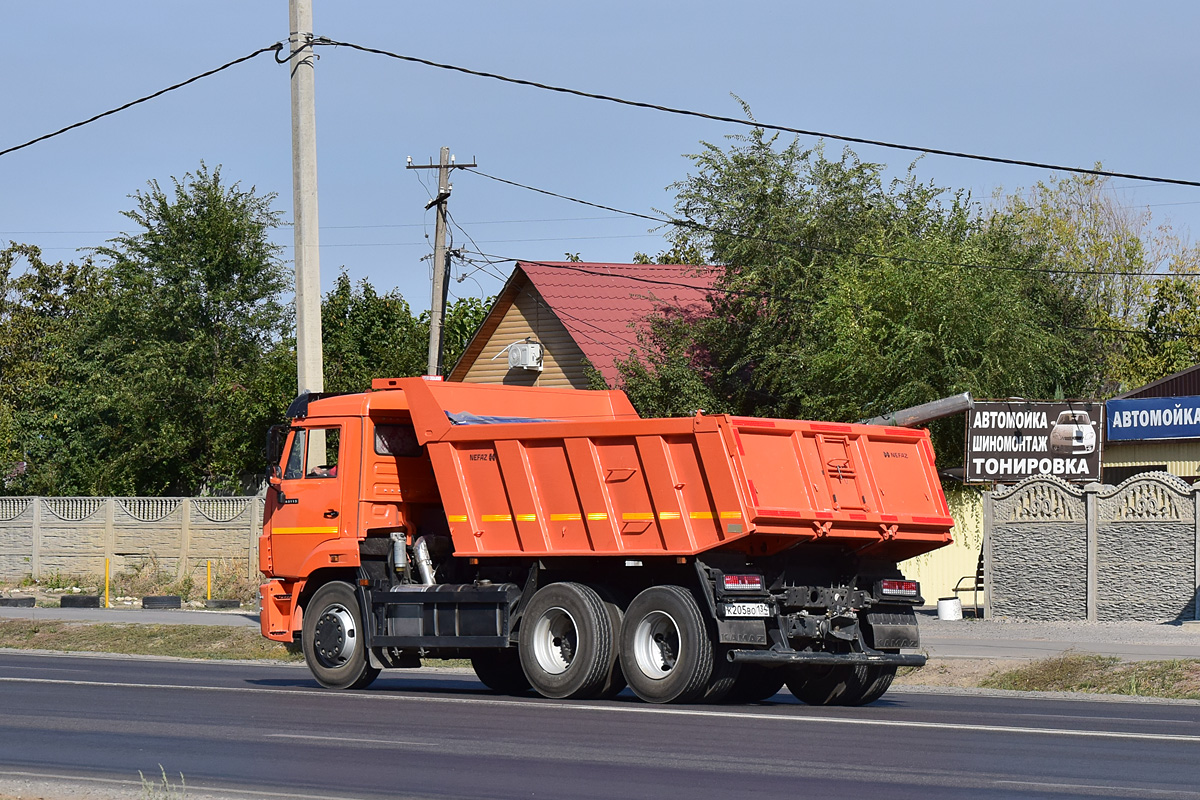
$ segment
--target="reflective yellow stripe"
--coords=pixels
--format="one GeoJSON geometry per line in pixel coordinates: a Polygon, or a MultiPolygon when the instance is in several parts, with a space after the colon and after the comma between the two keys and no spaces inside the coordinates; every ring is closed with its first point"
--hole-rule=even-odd
{"type": "Polygon", "coordinates": [[[281,535],[304,534],[337,534],[340,528],[336,527],[316,527],[272,528],[272,534],[281,535]]]}
{"type": "Polygon", "coordinates": [[[692,519],[713,519],[715,515],[711,512],[691,512],[688,516],[692,519]]]}
{"type": "Polygon", "coordinates": [[[660,512],[659,517],[660,520],[675,520],[681,518],[680,512],[660,512]]]}
{"type": "Polygon", "coordinates": [[[480,518],[484,522],[511,522],[513,517],[509,514],[485,514],[480,518]]]}
{"type": "MultiPolygon", "coordinates": [[[[550,517],[551,521],[582,521],[582,514],[575,514],[551,514],[550,517]]],[[[588,516],[591,518],[592,514],[588,516]]]]}
{"type": "Polygon", "coordinates": [[[467,521],[467,515],[448,515],[447,518],[449,522],[457,522],[462,523],[467,521]]]}
{"type": "Polygon", "coordinates": [[[723,511],[719,513],[721,519],[740,519],[743,515],[739,512],[723,511]]]}
{"type": "Polygon", "coordinates": [[[604,521],[608,519],[607,513],[588,513],[586,518],[590,521],[604,521]]]}
{"type": "Polygon", "coordinates": [[[515,518],[519,521],[537,521],[537,514],[518,514],[515,518]]]}
{"type": "Polygon", "coordinates": [[[654,517],[653,513],[647,512],[636,512],[632,513],[625,513],[621,516],[624,521],[652,521],[654,517]]]}

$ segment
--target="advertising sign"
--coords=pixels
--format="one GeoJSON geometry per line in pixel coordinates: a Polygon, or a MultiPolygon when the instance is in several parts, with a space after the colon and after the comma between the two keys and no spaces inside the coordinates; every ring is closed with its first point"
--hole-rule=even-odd
{"type": "Polygon", "coordinates": [[[1121,441],[1200,438],[1200,396],[1113,400],[1107,402],[1107,441],[1121,441]]]}
{"type": "Polygon", "coordinates": [[[1098,481],[1100,476],[1100,428],[1103,404],[1083,401],[1013,401],[976,401],[968,413],[965,476],[967,482],[1014,483],[1031,476],[1053,475],[1071,482],[1098,481]]]}

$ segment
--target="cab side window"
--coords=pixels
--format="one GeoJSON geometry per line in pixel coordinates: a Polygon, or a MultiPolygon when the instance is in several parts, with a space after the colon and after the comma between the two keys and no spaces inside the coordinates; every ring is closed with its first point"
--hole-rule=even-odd
{"type": "Polygon", "coordinates": [[[423,453],[417,441],[415,431],[412,425],[384,423],[375,425],[374,444],[374,450],[377,455],[387,455],[401,457],[418,457],[423,453]]]}
{"type": "Polygon", "coordinates": [[[322,479],[337,477],[338,470],[340,439],[340,428],[327,428],[325,429],[314,429],[310,438],[310,448],[316,448],[317,452],[323,452],[324,456],[309,471],[306,477],[322,479]],[[321,445],[322,437],[324,441],[323,449],[321,445]]]}
{"type": "Polygon", "coordinates": [[[284,480],[293,480],[303,477],[305,462],[304,457],[307,431],[298,428],[294,433],[291,446],[288,453],[283,476],[284,480]]]}

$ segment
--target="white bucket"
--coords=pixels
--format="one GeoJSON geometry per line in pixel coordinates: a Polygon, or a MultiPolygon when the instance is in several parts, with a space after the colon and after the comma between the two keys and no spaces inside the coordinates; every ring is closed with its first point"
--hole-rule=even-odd
{"type": "Polygon", "coordinates": [[[937,616],[939,620],[959,620],[963,619],[962,605],[960,599],[956,597],[939,598],[937,605],[937,616]]]}

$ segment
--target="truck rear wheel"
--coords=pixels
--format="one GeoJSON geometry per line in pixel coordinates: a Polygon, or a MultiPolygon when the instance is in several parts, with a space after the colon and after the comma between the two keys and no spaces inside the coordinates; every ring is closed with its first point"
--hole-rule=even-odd
{"type": "Polygon", "coordinates": [[[595,591],[583,584],[562,582],[547,585],[534,594],[521,620],[519,648],[521,664],[531,686],[541,695],[552,698],[593,698],[604,690],[611,677],[615,643],[609,612],[595,591]]]}
{"type": "Polygon", "coordinates": [[[652,703],[685,702],[695,700],[705,692],[713,670],[713,647],[700,609],[692,593],[680,586],[657,586],[644,590],[631,603],[625,614],[621,637],[621,663],[624,675],[630,687],[639,698],[652,703]]]}
{"type": "Polygon", "coordinates": [[[868,704],[880,698],[890,686],[896,671],[895,666],[865,665],[795,668],[791,670],[787,679],[787,686],[796,698],[810,705],[828,705],[855,706],[868,704]]]}
{"type": "Polygon", "coordinates": [[[725,703],[753,703],[762,702],[772,697],[782,689],[787,675],[787,669],[779,667],[773,668],[755,664],[742,664],[740,673],[736,676],[733,685],[724,698],[725,703]]]}
{"type": "Polygon", "coordinates": [[[611,661],[606,678],[602,686],[595,696],[599,698],[611,698],[617,696],[623,691],[627,684],[622,671],[619,656],[619,644],[623,621],[623,613],[620,606],[610,600],[601,598],[609,617],[613,644],[610,655],[611,661]]]}
{"type": "Polygon", "coordinates": [[[362,631],[362,614],[355,592],[347,583],[334,581],[320,587],[308,602],[303,618],[302,647],[307,665],[318,682],[327,688],[344,689],[358,689],[367,687],[378,675],[380,670],[370,666],[367,655],[366,641],[362,631]]]}
{"type": "Polygon", "coordinates": [[[477,677],[486,687],[498,693],[515,695],[527,693],[531,687],[522,667],[520,655],[516,647],[507,649],[481,650],[472,654],[471,663],[477,677]]]}

